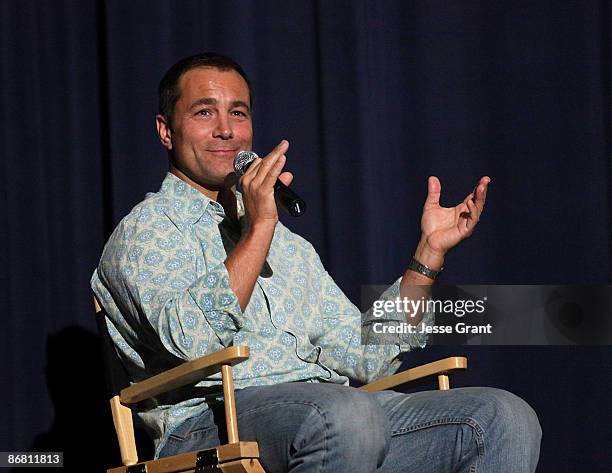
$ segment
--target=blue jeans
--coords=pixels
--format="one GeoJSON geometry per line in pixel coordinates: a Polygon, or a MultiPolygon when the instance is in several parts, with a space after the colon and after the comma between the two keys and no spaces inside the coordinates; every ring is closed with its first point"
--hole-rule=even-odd
{"type": "MultiPolygon", "coordinates": [[[[236,391],[238,426],[241,440],[255,440],[259,443],[261,464],[267,472],[350,473],[369,472],[393,473],[400,472],[436,473],[447,472],[511,473],[534,472],[538,461],[541,431],[536,414],[523,400],[506,391],[490,388],[461,388],[444,391],[429,391],[407,394],[390,391],[367,393],[341,385],[310,383],[287,383],[263,387],[252,387],[236,391]]],[[[223,425],[223,408],[209,410],[185,423],[173,433],[159,456],[167,456],[226,443],[224,432],[216,426],[223,425]]]]}

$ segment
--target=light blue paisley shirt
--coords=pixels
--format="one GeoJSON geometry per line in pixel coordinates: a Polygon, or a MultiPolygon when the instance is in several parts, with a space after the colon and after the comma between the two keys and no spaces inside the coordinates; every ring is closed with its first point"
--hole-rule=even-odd
{"type": "MultiPolygon", "coordinates": [[[[379,345],[361,341],[362,314],[341,291],[324,268],[312,245],[278,223],[267,259],[269,273],[259,277],[247,308],[242,313],[237,298],[230,287],[228,273],[224,264],[227,255],[219,224],[226,218],[223,208],[169,172],[158,193],[151,193],[120,222],[106,245],[98,268],[91,277],[92,288],[107,313],[106,323],[118,353],[133,382],[138,382],[182,362],[202,356],[231,345],[249,345],[251,357],[234,368],[235,388],[298,381],[348,383],[348,378],[368,382],[393,372],[400,366],[399,354],[427,343],[423,335],[405,335],[394,344],[379,345]]],[[[154,434],[157,453],[162,448],[169,434],[182,422],[208,408],[205,399],[219,391],[220,375],[204,380],[194,387],[141,404],[138,413],[154,434]]],[[[399,279],[380,298],[391,300],[399,296],[399,279]]],[[[238,214],[243,215],[242,200],[238,198],[238,214]]],[[[373,318],[369,312],[363,316],[366,324],[373,318]]],[[[432,323],[432,314],[426,314],[425,323],[432,323]]],[[[399,312],[394,318],[405,321],[405,316],[399,312]]]]}

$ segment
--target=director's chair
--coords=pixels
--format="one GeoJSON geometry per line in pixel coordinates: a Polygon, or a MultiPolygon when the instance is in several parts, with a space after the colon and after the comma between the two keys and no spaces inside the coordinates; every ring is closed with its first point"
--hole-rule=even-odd
{"type": "MultiPolygon", "coordinates": [[[[206,473],[210,472],[237,473],[265,473],[259,461],[258,442],[239,440],[232,374],[232,366],[249,358],[249,348],[245,346],[233,346],[185,363],[140,382],[131,384],[115,350],[105,323],[105,313],[94,297],[97,322],[102,339],[107,373],[107,382],[112,393],[110,401],[113,420],[119,445],[123,466],[109,469],[106,473],[206,473]],[[221,372],[228,443],[213,448],[140,462],[137,454],[131,405],[187,385],[193,385],[206,377],[221,372]]],[[[449,390],[449,373],[467,368],[467,358],[454,356],[409,369],[358,388],[370,392],[389,389],[405,383],[437,375],[439,390],[449,390]]]]}

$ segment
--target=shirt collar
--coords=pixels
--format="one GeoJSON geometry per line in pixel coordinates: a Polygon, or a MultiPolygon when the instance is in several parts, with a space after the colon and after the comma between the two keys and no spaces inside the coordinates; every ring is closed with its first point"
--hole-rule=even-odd
{"type": "MultiPolygon", "coordinates": [[[[173,174],[168,172],[162,183],[159,193],[169,199],[170,206],[174,212],[190,223],[193,224],[199,221],[205,213],[209,213],[214,220],[218,222],[222,221],[225,217],[225,212],[221,204],[211,199],[173,174]]],[[[241,194],[236,191],[238,217],[244,216],[244,207],[241,194]]]]}

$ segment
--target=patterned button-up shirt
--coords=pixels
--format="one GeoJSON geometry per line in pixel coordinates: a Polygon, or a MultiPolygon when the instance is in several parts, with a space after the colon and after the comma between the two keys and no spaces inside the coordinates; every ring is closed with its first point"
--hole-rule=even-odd
{"type": "MultiPolygon", "coordinates": [[[[361,325],[372,320],[371,312],[362,315],[337,286],[325,269],[311,244],[278,222],[265,266],[244,312],[230,286],[229,276],[224,263],[232,244],[225,231],[227,220],[222,206],[173,175],[168,173],[158,193],[151,193],[120,222],[106,245],[98,268],[93,274],[91,284],[107,315],[106,324],[119,355],[133,382],[138,382],[186,360],[193,359],[232,345],[250,346],[250,359],[234,367],[235,388],[295,381],[347,383],[350,378],[366,383],[393,372],[400,366],[398,354],[426,344],[426,336],[415,334],[398,336],[397,343],[381,345],[361,340],[361,325]]],[[[140,406],[139,414],[155,434],[158,453],[171,432],[183,421],[207,409],[206,396],[219,391],[220,375],[202,380],[194,389],[179,390],[179,394],[162,396],[140,406]]],[[[399,279],[380,298],[391,301],[399,296],[399,279]]],[[[238,198],[238,213],[243,214],[242,201],[238,198]]],[[[425,323],[431,323],[431,314],[426,314],[425,323]]],[[[397,313],[397,320],[405,320],[405,315],[397,313]]]]}

